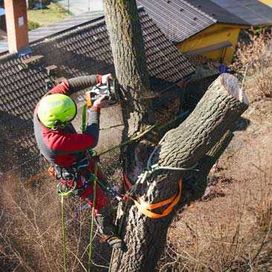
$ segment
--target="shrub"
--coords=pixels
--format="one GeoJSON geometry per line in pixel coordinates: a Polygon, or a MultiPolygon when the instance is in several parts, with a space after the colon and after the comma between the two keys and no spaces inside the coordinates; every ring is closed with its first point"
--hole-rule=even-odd
{"type": "Polygon", "coordinates": [[[272,97],[272,87],[271,72],[272,50],[272,37],[271,33],[263,30],[256,34],[256,33],[249,32],[246,39],[245,38],[243,42],[239,43],[238,48],[236,52],[235,60],[231,67],[235,72],[237,76],[241,79],[243,86],[246,84],[247,94],[251,101],[259,100],[264,98],[268,98],[272,97]]]}
{"type": "Polygon", "coordinates": [[[30,31],[36,29],[40,27],[40,24],[36,22],[30,21],[28,21],[28,30],[30,31]]]}
{"type": "Polygon", "coordinates": [[[34,5],[40,5],[45,6],[50,4],[51,2],[51,0],[28,0],[28,9],[32,9],[36,6],[34,5]]]}

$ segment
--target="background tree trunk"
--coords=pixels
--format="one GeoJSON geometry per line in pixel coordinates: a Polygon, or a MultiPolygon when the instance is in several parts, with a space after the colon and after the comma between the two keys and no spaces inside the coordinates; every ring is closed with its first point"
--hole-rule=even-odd
{"type": "MultiPolygon", "coordinates": [[[[160,170],[155,172],[142,184],[137,189],[137,193],[150,203],[156,203],[172,196],[178,192],[178,181],[182,176],[183,180],[182,198],[179,204],[179,208],[201,196],[204,192],[206,185],[207,175],[215,158],[219,157],[231,137],[227,137],[226,134],[233,124],[246,109],[248,105],[247,100],[238,86],[238,81],[233,75],[223,74],[213,83],[191,115],[178,127],[168,132],[157,147],[152,158],[152,164],[168,167],[188,168],[197,165],[198,171],[178,171],[160,170]]],[[[104,0],[104,7],[107,26],[109,33],[112,47],[117,78],[126,95],[127,100],[123,105],[124,120],[127,127],[124,135],[124,139],[140,131],[154,122],[149,115],[152,111],[151,106],[142,98],[150,93],[144,56],[143,43],[135,1],[115,0],[104,0]]],[[[125,212],[125,221],[122,234],[127,247],[127,252],[113,251],[111,271],[153,271],[165,245],[167,231],[175,212],[161,219],[151,219],[138,212],[137,207],[130,202],[125,212]]],[[[131,144],[121,151],[126,161],[124,169],[134,181],[142,171],[144,164],[137,160],[136,152],[140,144],[131,144]]]]}

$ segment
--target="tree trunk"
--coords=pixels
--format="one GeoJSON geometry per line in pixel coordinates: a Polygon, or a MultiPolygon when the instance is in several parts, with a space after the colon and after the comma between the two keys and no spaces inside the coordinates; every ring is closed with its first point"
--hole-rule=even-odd
{"type": "MultiPolygon", "coordinates": [[[[124,0],[105,0],[104,5],[105,19],[110,38],[114,61],[116,76],[120,85],[123,94],[125,94],[122,107],[125,127],[122,140],[125,141],[130,137],[145,130],[147,126],[154,124],[153,114],[149,100],[144,99],[145,96],[151,96],[152,94],[150,90],[148,73],[145,56],[143,37],[136,4],[135,0],[126,1],[124,0]]],[[[136,144],[130,144],[122,149],[123,166],[123,167],[133,181],[141,171],[141,166],[137,165],[134,156],[136,144]],[[138,168],[138,171],[133,171],[138,168]]]]}
{"type": "Polygon", "coordinates": [[[136,5],[135,1],[113,0],[104,0],[104,9],[107,28],[109,33],[115,68],[116,76],[121,87],[126,96],[125,104],[123,108],[128,126],[129,130],[127,136],[131,136],[140,130],[139,126],[143,126],[149,118],[145,115],[149,105],[146,101],[141,99],[146,95],[150,95],[149,81],[145,57],[142,33],[136,5]]]}
{"type": "MultiPolygon", "coordinates": [[[[178,181],[182,176],[183,180],[182,197],[178,207],[182,207],[203,194],[206,184],[207,175],[215,158],[219,156],[230,138],[225,136],[232,125],[246,109],[248,105],[247,99],[239,88],[237,79],[229,74],[223,74],[212,84],[191,115],[178,127],[168,132],[152,154],[152,164],[158,164],[165,167],[188,168],[195,166],[199,171],[187,171],[159,170],[152,173],[142,185],[138,186],[137,192],[146,202],[155,203],[164,200],[176,194],[178,190],[178,181]]],[[[121,0],[104,0],[104,7],[107,26],[109,33],[112,47],[117,78],[126,95],[126,100],[123,106],[124,119],[127,129],[124,135],[124,139],[140,131],[154,122],[149,115],[152,111],[150,106],[143,97],[149,95],[149,88],[143,48],[143,43],[135,1],[121,0]]],[[[167,216],[160,219],[151,219],[140,213],[135,205],[130,201],[125,212],[125,220],[122,235],[127,246],[127,252],[114,251],[110,271],[153,271],[165,245],[167,231],[174,215],[174,211],[167,216]]],[[[139,161],[137,154],[142,152],[141,143],[128,145],[122,152],[126,160],[124,170],[134,181],[143,170],[145,160],[139,161]]]]}

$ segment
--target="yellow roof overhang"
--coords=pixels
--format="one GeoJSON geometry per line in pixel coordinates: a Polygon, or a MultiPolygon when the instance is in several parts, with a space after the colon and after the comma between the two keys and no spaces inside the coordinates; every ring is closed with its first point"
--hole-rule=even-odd
{"type": "Polygon", "coordinates": [[[204,47],[195,50],[184,52],[185,55],[189,55],[192,56],[201,54],[213,51],[218,50],[225,48],[231,47],[233,46],[231,42],[227,41],[226,41],[219,43],[204,47]]]}

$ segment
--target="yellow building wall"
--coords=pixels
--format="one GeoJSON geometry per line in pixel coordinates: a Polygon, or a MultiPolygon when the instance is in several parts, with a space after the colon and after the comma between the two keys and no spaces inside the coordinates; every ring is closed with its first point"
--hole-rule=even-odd
{"type": "Polygon", "coordinates": [[[224,48],[207,52],[205,53],[201,53],[201,55],[205,56],[212,59],[217,60],[226,64],[230,64],[232,61],[236,46],[237,46],[238,38],[241,28],[238,26],[233,25],[215,24],[196,35],[177,45],[181,52],[185,53],[187,52],[205,48],[211,46],[219,44],[225,42],[229,42],[233,45],[230,47],[224,48]]]}

